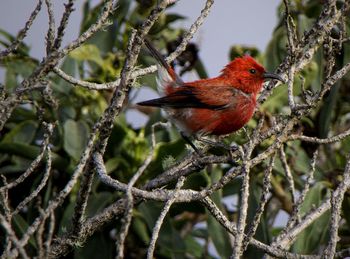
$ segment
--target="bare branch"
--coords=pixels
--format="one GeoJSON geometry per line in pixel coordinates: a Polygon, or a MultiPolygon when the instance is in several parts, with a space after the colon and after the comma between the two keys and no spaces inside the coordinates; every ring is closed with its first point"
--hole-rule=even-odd
{"type": "Polygon", "coordinates": [[[249,185],[249,181],[250,177],[249,176],[250,170],[249,165],[245,164],[244,164],[242,168],[243,180],[241,190],[241,200],[240,204],[241,204],[239,212],[239,216],[237,226],[237,235],[235,236],[233,248],[233,252],[231,256],[231,258],[239,258],[244,253],[243,248],[244,232],[246,225],[246,221],[248,210],[249,185]]]}
{"type": "Polygon", "coordinates": [[[288,70],[288,85],[287,83],[288,89],[288,99],[289,105],[292,111],[293,112],[295,108],[295,104],[293,94],[293,87],[295,71],[295,60],[293,60],[293,57],[296,57],[296,51],[297,37],[295,25],[290,13],[288,0],[284,0],[284,4],[286,9],[285,20],[285,22],[287,30],[288,42],[288,46],[289,56],[291,60],[291,64],[288,70]]]}
{"type": "Polygon", "coordinates": [[[13,188],[24,181],[28,176],[30,176],[39,165],[47,150],[48,150],[49,140],[53,130],[53,125],[51,124],[44,124],[47,130],[47,134],[44,134],[44,139],[42,142],[41,147],[41,151],[39,155],[36,158],[30,165],[26,171],[19,177],[14,181],[5,185],[6,186],[1,187],[0,190],[8,190],[13,188]]]}
{"type": "MultiPolygon", "coordinates": [[[[45,228],[45,221],[43,221],[38,228],[38,230],[36,234],[36,240],[38,248],[37,254],[38,258],[44,258],[44,252],[45,254],[43,243],[43,239],[45,228]]],[[[42,209],[39,206],[39,213],[43,213],[42,209]]]]}
{"type": "Polygon", "coordinates": [[[331,88],[335,83],[346,75],[350,70],[350,62],[349,62],[339,70],[326,80],[326,81],[323,85],[321,92],[316,96],[315,97],[316,101],[320,101],[324,96],[331,88]]]}
{"type": "Polygon", "coordinates": [[[272,170],[274,166],[275,156],[271,156],[270,162],[266,170],[265,169],[265,173],[263,181],[263,191],[260,199],[259,206],[256,211],[254,218],[249,228],[245,237],[244,238],[242,248],[243,246],[243,251],[245,251],[251,239],[254,235],[259,225],[261,217],[264,211],[266,203],[267,203],[268,199],[268,195],[270,191],[271,183],[271,179],[272,170]]]}
{"type": "MultiPolygon", "coordinates": [[[[132,212],[134,205],[134,200],[132,192],[132,188],[135,184],[138,179],[144,172],[151,162],[154,155],[154,150],[156,145],[155,132],[155,127],[161,125],[161,123],[157,123],[152,126],[152,146],[150,151],[143,164],[139,168],[137,172],[132,177],[127,186],[126,192],[127,200],[127,207],[124,213],[124,217],[122,221],[124,221],[117,240],[116,247],[117,256],[115,257],[120,259],[124,258],[124,242],[131,222],[132,216],[132,212]]],[[[167,203],[170,203],[169,208],[176,197],[176,188],[173,196],[167,203]],[[169,201],[173,200],[170,202],[169,201]]],[[[180,189],[184,181],[183,179],[182,183],[178,189],[180,189]]]]}
{"type": "Polygon", "coordinates": [[[38,186],[35,190],[31,192],[31,194],[24,199],[16,208],[12,214],[15,215],[21,211],[26,205],[36,197],[37,197],[38,193],[44,188],[49,178],[51,172],[52,158],[51,151],[50,147],[47,147],[47,160],[46,169],[42,180],[38,186]]]}
{"type": "MultiPolygon", "coordinates": [[[[313,259],[316,257],[312,256],[302,255],[291,253],[285,250],[271,246],[265,244],[253,238],[252,238],[250,242],[250,244],[272,256],[279,258],[294,259],[298,259],[302,258],[309,259],[313,259]]],[[[209,197],[207,197],[202,200],[201,201],[221,225],[230,233],[235,236],[237,235],[236,225],[229,221],[226,217],[219,209],[213,201],[211,201],[209,197]]]]}
{"type": "Polygon", "coordinates": [[[335,136],[322,139],[315,137],[310,137],[302,135],[291,135],[288,140],[299,140],[307,142],[315,143],[320,144],[327,144],[331,143],[338,142],[347,137],[350,135],[350,129],[348,129],[348,130],[335,136]]]}
{"type": "Polygon", "coordinates": [[[173,196],[169,197],[169,198],[159,216],[153,229],[152,236],[147,253],[147,259],[152,259],[157,239],[158,239],[159,232],[165,218],[165,217],[174,201],[176,199],[177,191],[183,186],[185,179],[182,175],[179,179],[174,190],[173,196]]]}
{"type": "Polygon", "coordinates": [[[284,170],[286,174],[286,178],[288,183],[292,198],[293,204],[296,204],[297,201],[296,192],[293,176],[288,163],[287,160],[286,155],[284,151],[284,147],[282,146],[279,150],[280,157],[284,170]]]}
{"type": "Polygon", "coordinates": [[[55,38],[55,21],[53,9],[52,2],[51,0],[45,0],[45,1],[47,8],[49,19],[49,26],[46,38],[46,52],[48,55],[51,51],[53,47],[55,38]]]}
{"type": "Polygon", "coordinates": [[[341,208],[344,197],[345,192],[349,189],[350,185],[350,156],[347,156],[347,162],[346,167],[344,171],[343,180],[342,184],[338,187],[336,191],[332,193],[331,202],[331,211],[330,234],[330,238],[328,244],[328,246],[324,249],[323,253],[322,258],[334,258],[336,251],[336,247],[339,238],[338,235],[339,224],[341,219],[340,214],[341,212],[341,208]]]}
{"type": "MultiPolygon", "coordinates": [[[[278,245],[278,247],[284,248],[288,248],[295,240],[298,234],[311,224],[318,218],[331,208],[331,198],[327,198],[320,206],[312,210],[303,217],[300,222],[291,229],[282,239],[277,242],[279,243],[273,243],[272,246],[274,246],[278,245]]],[[[348,177],[343,180],[338,187],[333,193],[334,196],[341,195],[344,189],[346,190],[346,189],[350,188],[350,176],[348,179],[348,177]]],[[[349,166],[349,162],[348,160],[346,170],[344,171],[344,175],[348,175],[349,166]]]]}
{"type": "Polygon", "coordinates": [[[57,67],[54,67],[54,72],[62,78],[71,84],[75,86],[81,86],[90,90],[101,90],[112,89],[116,87],[119,83],[119,81],[112,82],[108,83],[104,83],[100,84],[96,83],[92,83],[87,81],[76,79],[76,78],[65,73],[64,71],[57,67]]]}
{"type": "Polygon", "coordinates": [[[44,244],[45,250],[45,257],[48,257],[49,253],[51,250],[51,245],[54,232],[55,226],[55,214],[51,212],[49,222],[49,226],[46,240],[44,244]]]}
{"type": "MultiPolygon", "coordinates": [[[[4,216],[0,214],[0,218],[1,224],[7,233],[7,234],[11,241],[14,245],[16,249],[18,249],[19,252],[21,256],[25,259],[29,259],[29,257],[26,252],[23,246],[20,242],[16,236],[16,235],[9,222],[8,223],[4,216]]],[[[8,256],[10,258],[14,258],[10,255],[5,255],[8,256]]]]}
{"type": "Polygon", "coordinates": [[[55,50],[60,48],[65,31],[66,28],[68,24],[68,20],[70,16],[73,11],[74,0],[68,0],[68,4],[64,4],[65,8],[65,10],[61,19],[60,24],[57,31],[57,35],[52,46],[53,50],[54,48],[55,50]]]}
{"type": "Polygon", "coordinates": [[[317,149],[314,153],[311,163],[311,169],[303,189],[298,199],[293,205],[293,210],[289,219],[285,227],[276,238],[276,240],[274,243],[278,244],[279,241],[285,237],[285,236],[290,230],[293,227],[301,221],[300,217],[300,213],[301,207],[309,190],[312,181],[314,177],[316,163],[318,155],[318,151],[317,149]]]}

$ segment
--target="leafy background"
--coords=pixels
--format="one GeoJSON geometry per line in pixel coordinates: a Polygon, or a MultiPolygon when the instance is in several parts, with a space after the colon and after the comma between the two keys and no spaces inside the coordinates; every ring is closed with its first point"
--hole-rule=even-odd
{"type": "MultiPolygon", "coordinates": [[[[37,198],[17,214],[14,219],[17,233],[22,234],[37,215],[37,206],[46,207],[48,203],[67,182],[86,144],[91,128],[106,107],[111,96],[111,91],[93,91],[71,85],[56,75],[51,73],[50,78],[54,99],[48,99],[32,91],[26,96],[27,102],[17,108],[3,130],[0,141],[0,173],[10,181],[22,174],[39,153],[44,134],[43,121],[55,122],[56,126],[50,142],[53,153],[53,170],[48,183],[37,198]]],[[[131,30],[147,17],[156,1],[139,0],[135,1],[121,0],[117,11],[111,19],[111,26],[99,32],[84,45],[70,53],[60,67],[67,73],[90,82],[112,82],[119,74],[125,58],[124,50],[131,30]]],[[[155,254],[156,258],[208,258],[215,257],[228,258],[232,251],[229,235],[199,203],[175,204],[167,216],[160,233],[155,254]]],[[[113,131],[104,157],[108,174],[114,178],[127,183],[143,162],[151,145],[151,125],[157,121],[165,121],[159,110],[136,107],[132,98],[125,107],[123,114],[116,119],[113,131]],[[148,116],[147,124],[141,128],[133,128],[125,119],[125,112],[136,109],[148,116]]],[[[310,136],[324,137],[342,132],[350,127],[349,115],[350,110],[349,99],[350,76],[348,74],[328,95],[326,99],[311,116],[302,119],[295,130],[310,136]]],[[[307,211],[328,196],[341,179],[340,174],[345,165],[346,155],[350,150],[350,139],[345,139],[339,143],[320,148],[320,158],[316,166],[315,180],[303,204],[303,210],[307,211]]],[[[272,177],[272,193],[255,237],[264,243],[268,243],[282,230],[275,222],[281,213],[290,213],[292,204],[281,161],[277,158],[272,177]]],[[[164,204],[148,201],[135,206],[131,229],[127,237],[125,254],[130,258],[142,258],[146,253],[153,227],[164,204]]],[[[157,144],[153,161],[137,184],[141,185],[163,171],[189,152],[175,128],[156,130],[157,144]]],[[[282,5],[278,8],[279,18],[266,50],[262,52],[252,46],[236,45],[227,50],[228,60],[248,52],[259,60],[272,72],[282,61],[286,53],[286,33],[283,22],[282,5]]],[[[116,234],[120,228],[120,221],[116,219],[95,234],[68,256],[74,258],[113,258],[116,234]]],[[[5,71],[4,85],[6,93],[13,91],[23,78],[28,77],[40,62],[31,55],[29,46],[22,44],[15,55],[9,56],[0,64],[5,71]]],[[[174,23],[186,18],[177,13],[165,12],[152,29],[149,36],[156,46],[165,53],[171,52],[185,29],[174,23]]],[[[330,214],[326,213],[305,230],[297,239],[291,250],[305,254],[320,251],[328,240],[328,225],[330,214]]],[[[288,144],[285,151],[298,189],[302,189],[309,171],[312,155],[317,146],[294,141],[288,144]]],[[[86,217],[90,217],[123,196],[95,179],[89,199],[86,217]]],[[[230,219],[236,219],[240,189],[239,177],[211,197],[230,219]]],[[[313,24],[321,9],[319,0],[294,1],[293,17],[298,27],[300,35],[313,24]]],[[[226,165],[211,167],[191,175],[186,181],[184,188],[199,190],[216,181],[230,168],[226,165]]],[[[202,78],[208,74],[197,52],[200,47],[193,43],[174,65],[183,75],[193,70],[202,78]]],[[[288,114],[287,87],[279,87],[260,108],[260,113],[268,119],[274,114],[288,114]]],[[[305,88],[319,91],[323,75],[324,56],[321,49],[310,64],[300,74],[305,78],[305,88]]],[[[56,221],[55,234],[60,235],[69,228],[78,190],[77,186],[61,207],[56,210],[56,221]]],[[[44,164],[22,184],[12,189],[9,194],[12,208],[17,205],[41,182],[44,164]]],[[[252,220],[259,203],[264,170],[262,165],[253,168],[252,174],[248,221],[252,220]]],[[[92,5],[86,0],[80,31],[85,31],[97,18],[101,5],[92,5]]],[[[244,130],[227,137],[226,142],[244,143],[258,122],[253,118],[244,130]]],[[[349,247],[350,231],[350,218],[348,213],[343,214],[345,220],[340,229],[340,247],[349,247]]],[[[136,97],[141,86],[155,89],[154,75],[149,75],[138,79],[130,97],[136,97]]],[[[0,29],[0,43],[5,49],[16,37],[0,29]]],[[[347,45],[337,57],[337,63],[340,67],[350,59],[350,49],[347,45]]],[[[139,66],[147,66],[155,62],[144,49],[139,58],[139,66]]],[[[245,254],[245,258],[256,258],[263,255],[250,246],[245,254]]],[[[343,203],[344,212],[350,210],[350,197],[348,192],[343,203]]],[[[37,243],[33,238],[30,243],[32,255],[36,254],[37,243]]],[[[296,96],[300,94],[300,78],[295,81],[296,96]]],[[[4,244],[4,231],[0,229],[0,242],[4,244]]]]}

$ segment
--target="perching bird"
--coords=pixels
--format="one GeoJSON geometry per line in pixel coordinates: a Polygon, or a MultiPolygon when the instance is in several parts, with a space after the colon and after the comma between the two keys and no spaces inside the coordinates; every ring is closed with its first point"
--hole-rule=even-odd
{"type": "Polygon", "coordinates": [[[158,67],[158,90],[162,97],[138,103],[138,105],[159,107],[164,109],[167,113],[170,119],[179,129],[185,140],[197,151],[196,147],[190,142],[190,137],[198,138],[207,135],[225,135],[236,131],[243,127],[253,116],[256,105],[256,99],[257,95],[261,90],[265,79],[275,79],[284,81],[279,75],[266,72],[263,66],[259,65],[251,56],[245,56],[236,58],[226,65],[219,76],[212,78],[199,80],[191,82],[184,82],[166,62],[162,56],[146,38],[145,44],[154,58],[159,62],[158,67]]]}

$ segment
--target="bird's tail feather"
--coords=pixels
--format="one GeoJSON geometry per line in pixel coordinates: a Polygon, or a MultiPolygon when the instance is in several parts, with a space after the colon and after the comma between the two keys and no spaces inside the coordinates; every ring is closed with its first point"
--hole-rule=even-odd
{"type": "Polygon", "coordinates": [[[181,85],[184,83],[174,70],[174,69],[169,66],[165,60],[162,55],[153,45],[149,39],[145,38],[144,42],[150,53],[158,62],[161,65],[158,68],[159,78],[158,83],[160,87],[165,87],[171,85],[181,85]]]}

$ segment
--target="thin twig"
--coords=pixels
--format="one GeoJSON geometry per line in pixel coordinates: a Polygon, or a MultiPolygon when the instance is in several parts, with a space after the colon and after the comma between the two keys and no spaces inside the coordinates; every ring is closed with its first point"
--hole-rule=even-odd
{"type": "MultiPolygon", "coordinates": [[[[134,200],[132,192],[132,188],[135,184],[138,179],[144,172],[152,161],[156,144],[155,133],[155,127],[163,124],[161,123],[157,123],[152,126],[152,144],[151,149],[143,164],[139,168],[137,172],[132,177],[127,186],[126,192],[127,200],[127,207],[124,213],[123,223],[121,228],[120,233],[117,239],[116,246],[117,256],[115,257],[119,259],[124,258],[124,242],[131,222],[132,216],[132,212],[134,205],[134,200]]],[[[172,200],[176,198],[176,192],[174,192],[172,199],[172,200]]],[[[182,183],[180,187],[181,189],[182,183]]]]}
{"type": "Polygon", "coordinates": [[[27,169],[22,175],[12,182],[7,184],[7,185],[0,187],[0,191],[1,190],[7,189],[7,190],[11,189],[15,187],[29,177],[39,165],[48,149],[50,137],[52,135],[53,129],[53,125],[51,124],[46,124],[47,131],[48,132],[44,134],[44,139],[41,144],[41,150],[38,156],[32,162],[27,169]]]}
{"type": "MultiPolygon", "coordinates": [[[[40,258],[44,258],[45,254],[44,245],[43,247],[43,242],[45,227],[45,219],[40,225],[38,228],[36,235],[37,249],[37,257],[40,258]]],[[[41,209],[39,206],[39,213],[43,213],[42,207],[41,209]]]]}
{"type": "Polygon", "coordinates": [[[312,137],[301,135],[297,135],[293,134],[287,139],[290,140],[299,140],[312,143],[323,144],[327,144],[337,142],[342,140],[350,135],[350,128],[342,133],[339,134],[335,136],[322,139],[316,137],[312,137]]]}
{"type": "Polygon", "coordinates": [[[311,161],[311,169],[309,174],[307,178],[303,189],[296,203],[294,203],[293,210],[289,219],[285,227],[279,234],[276,238],[276,240],[274,243],[278,244],[279,240],[283,239],[285,236],[290,230],[293,227],[301,221],[300,217],[300,213],[301,207],[309,190],[311,184],[314,178],[314,174],[316,169],[316,163],[318,155],[318,150],[316,150],[313,155],[313,157],[311,161]]]}
{"type": "MultiPolygon", "coordinates": [[[[291,61],[294,61],[293,58],[295,59],[296,57],[296,46],[294,45],[298,44],[296,34],[295,24],[294,23],[290,13],[288,0],[284,0],[285,10],[286,8],[285,21],[287,31],[289,58],[290,56],[291,61]]],[[[292,62],[288,70],[288,84],[287,82],[288,90],[288,101],[292,112],[293,112],[295,108],[295,104],[293,94],[293,87],[295,71],[295,62],[292,62]]]]}
{"type": "Polygon", "coordinates": [[[30,195],[28,196],[22,201],[20,203],[16,208],[13,213],[13,215],[15,215],[21,211],[28,203],[34,199],[45,186],[49,178],[51,171],[52,159],[51,150],[51,149],[48,145],[47,150],[47,158],[46,167],[43,178],[37,188],[33,191],[32,191],[30,195]]]}
{"type": "Polygon", "coordinates": [[[279,150],[280,157],[284,170],[286,174],[286,178],[288,183],[292,198],[293,204],[296,204],[297,200],[297,195],[294,182],[293,176],[291,170],[287,161],[286,155],[284,151],[284,147],[282,145],[281,148],[279,150]]]}
{"type": "MultiPolygon", "coordinates": [[[[0,202],[1,204],[5,215],[4,216],[7,222],[11,222],[12,216],[12,211],[9,202],[10,202],[9,198],[8,189],[0,189],[0,193],[1,197],[0,202]]],[[[5,243],[3,247],[3,256],[0,258],[2,258],[9,253],[11,249],[12,243],[11,239],[9,235],[7,235],[6,238],[5,243]]],[[[1,176],[3,183],[6,187],[7,184],[7,180],[6,178],[2,173],[1,176]]]]}
{"type": "Polygon", "coordinates": [[[251,167],[250,159],[253,151],[257,143],[257,137],[262,128],[264,120],[263,117],[259,121],[259,123],[254,131],[250,139],[245,152],[243,154],[242,152],[243,164],[241,167],[241,173],[243,178],[242,182],[239,215],[237,226],[237,234],[234,239],[233,252],[230,258],[239,258],[243,254],[245,246],[244,245],[244,240],[247,216],[248,214],[248,207],[249,189],[250,183],[249,185],[250,177],[249,175],[251,167]]]}
{"type": "Polygon", "coordinates": [[[345,73],[346,75],[350,70],[350,62],[349,62],[339,70],[332,75],[332,76],[328,78],[324,84],[323,83],[322,89],[319,94],[314,97],[315,101],[320,101],[329,90],[334,86],[337,81],[344,77],[345,73]]]}
{"type": "Polygon", "coordinates": [[[45,0],[46,5],[49,18],[49,27],[47,32],[46,41],[46,53],[49,54],[52,50],[54,44],[55,36],[55,20],[53,8],[51,0],[45,0]]]}
{"type": "MultiPolygon", "coordinates": [[[[267,245],[253,238],[250,240],[250,244],[272,256],[279,258],[288,259],[315,259],[315,257],[313,256],[301,255],[293,253],[291,253],[285,250],[267,245]]],[[[237,236],[237,230],[235,224],[229,221],[227,218],[220,210],[212,200],[208,197],[207,197],[200,201],[202,202],[202,203],[214,217],[226,230],[234,236],[237,236]]]]}
{"type": "Polygon", "coordinates": [[[52,48],[52,49],[56,50],[60,48],[65,31],[66,27],[67,27],[69,18],[74,9],[73,10],[74,0],[68,0],[68,3],[64,4],[65,8],[65,10],[63,14],[61,19],[60,24],[57,30],[57,35],[53,43],[52,48]]]}
{"type": "MultiPolygon", "coordinates": [[[[18,250],[20,255],[25,259],[29,259],[29,257],[26,252],[23,246],[18,239],[15,232],[12,228],[9,222],[8,223],[4,216],[0,214],[0,222],[7,234],[11,241],[14,245],[17,250],[18,250]]],[[[13,257],[9,254],[8,253],[8,258],[12,258],[13,257]]]]}
{"type": "Polygon", "coordinates": [[[350,154],[347,157],[347,163],[344,171],[343,180],[339,187],[337,188],[337,192],[332,192],[331,203],[331,213],[330,232],[330,236],[329,241],[327,246],[323,252],[322,257],[327,259],[334,258],[336,251],[336,247],[339,238],[338,235],[339,224],[341,219],[340,212],[341,214],[341,208],[344,197],[345,192],[349,189],[350,185],[350,154]]]}
{"type": "Polygon", "coordinates": [[[263,191],[260,199],[259,206],[256,210],[254,218],[249,228],[245,237],[244,238],[242,248],[243,246],[243,251],[245,251],[252,237],[254,236],[257,229],[259,225],[261,217],[264,211],[266,203],[267,203],[270,191],[271,183],[271,177],[273,166],[274,168],[275,155],[271,157],[270,162],[268,166],[265,171],[263,182],[263,191]]]}
{"type": "MultiPolygon", "coordinates": [[[[274,245],[279,247],[288,249],[300,232],[301,232],[318,218],[331,208],[331,198],[328,198],[322,202],[321,205],[314,209],[313,209],[302,218],[299,223],[292,228],[282,239],[278,241],[278,244],[272,244],[272,246],[274,245]]],[[[340,195],[344,189],[349,189],[350,187],[350,177],[346,177],[348,178],[344,179],[333,193],[334,196],[340,195]]],[[[350,160],[348,160],[346,168],[344,172],[344,175],[349,174],[349,167],[350,160]]]]}
{"type": "Polygon", "coordinates": [[[233,248],[233,252],[230,258],[235,259],[233,258],[238,258],[244,253],[243,248],[244,232],[246,225],[246,221],[248,210],[249,187],[249,181],[250,177],[249,176],[250,170],[249,165],[245,164],[244,164],[242,168],[243,180],[241,190],[241,200],[240,204],[241,204],[239,211],[239,217],[237,225],[237,235],[235,236],[233,248]]]}
{"type": "Polygon", "coordinates": [[[45,257],[48,257],[49,253],[51,249],[51,245],[53,236],[54,233],[56,220],[55,219],[55,215],[56,214],[52,213],[50,215],[48,231],[46,240],[44,244],[45,250],[45,257]]]}
{"type": "Polygon", "coordinates": [[[179,179],[174,190],[174,191],[173,195],[169,198],[159,216],[153,229],[151,240],[148,248],[147,255],[147,259],[152,259],[157,239],[158,239],[159,231],[170,208],[176,198],[177,192],[183,185],[185,180],[185,177],[181,176],[179,179]]]}

